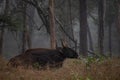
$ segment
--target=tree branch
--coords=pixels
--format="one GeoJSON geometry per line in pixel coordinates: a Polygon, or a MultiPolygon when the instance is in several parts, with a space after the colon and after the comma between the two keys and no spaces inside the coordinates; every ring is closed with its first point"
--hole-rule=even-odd
{"type": "Polygon", "coordinates": [[[55,17],[55,19],[60,26],[61,30],[65,33],[66,36],[69,36],[67,37],[75,43],[77,42],[70,36],[69,35],[64,29],[62,23],[58,20],[59,19],[55,17]]]}
{"type": "Polygon", "coordinates": [[[21,0],[29,4],[34,6],[35,8],[36,6],[36,4],[34,2],[27,0],[21,0]]]}

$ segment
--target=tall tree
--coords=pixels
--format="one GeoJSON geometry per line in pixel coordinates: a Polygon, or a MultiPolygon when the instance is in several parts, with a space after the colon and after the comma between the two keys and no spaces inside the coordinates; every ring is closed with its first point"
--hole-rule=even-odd
{"type": "Polygon", "coordinates": [[[73,29],[72,16],[72,1],[70,0],[68,0],[69,13],[69,22],[71,31],[71,35],[74,39],[73,29]]]}
{"type": "Polygon", "coordinates": [[[115,15],[117,14],[111,12],[115,12],[115,10],[113,6],[114,6],[113,3],[115,1],[108,1],[110,0],[106,1],[106,16],[104,17],[106,17],[105,21],[106,19],[106,23],[108,26],[108,38],[109,36],[108,40],[109,38],[108,44],[109,52],[109,56],[112,57],[112,25],[115,19],[115,15]]]}
{"type": "MultiPolygon", "coordinates": [[[[116,13],[116,22],[115,20],[116,24],[116,27],[118,32],[118,36],[119,44],[120,46],[120,35],[119,37],[120,33],[120,0],[115,0],[116,13]]],[[[120,49],[119,50],[120,52],[120,49]]]]}
{"type": "Polygon", "coordinates": [[[4,32],[4,24],[1,28],[0,33],[0,55],[2,55],[3,51],[3,44],[4,32]]]}
{"type": "MultiPolygon", "coordinates": [[[[4,35],[5,23],[3,22],[0,33],[0,55],[4,52],[2,51],[3,49],[3,43],[4,35]]],[[[4,12],[4,16],[8,16],[9,8],[9,0],[5,0],[5,7],[4,12]]]]}
{"type": "Polygon", "coordinates": [[[24,53],[24,52],[28,46],[29,49],[30,47],[31,49],[31,43],[29,29],[28,20],[27,11],[27,7],[28,9],[27,3],[26,3],[22,1],[23,5],[22,7],[23,9],[23,26],[22,39],[22,53],[24,53]]]}
{"type": "MultiPolygon", "coordinates": [[[[70,36],[74,39],[73,27],[72,16],[72,1],[70,0],[66,1],[68,2],[68,11],[69,15],[68,16],[68,22],[69,20],[68,25],[69,23],[68,27],[69,25],[69,33],[67,33],[71,35],[70,36]]],[[[70,44],[72,44],[72,41],[70,39],[70,44]]],[[[75,45],[76,45],[76,44],[75,43],[75,45]]]]}
{"type": "Polygon", "coordinates": [[[99,20],[98,31],[98,44],[99,54],[103,54],[104,47],[103,43],[104,39],[104,0],[98,0],[98,16],[99,20]]]}
{"type": "Polygon", "coordinates": [[[56,48],[56,41],[55,28],[55,20],[54,7],[54,0],[49,0],[49,13],[50,27],[50,36],[51,44],[51,48],[54,49],[56,48]]]}
{"type": "Polygon", "coordinates": [[[87,41],[87,34],[88,28],[87,15],[87,8],[86,1],[88,0],[79,0],[80,2],[80,47],[79,52],[82,53],[82,54],[85,58],[87,55],[88,48],[87,41]]]}
{"type": "Polygon", "coordinates": [[[89,26],[88,29],[88,36],[89,46],[89,50],[93,52],[94,52],[93,42],[91,32],[89,26]]]}

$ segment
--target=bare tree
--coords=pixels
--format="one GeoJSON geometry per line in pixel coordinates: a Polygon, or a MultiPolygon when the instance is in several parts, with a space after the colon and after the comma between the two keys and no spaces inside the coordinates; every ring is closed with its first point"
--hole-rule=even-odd
{"type": "Polygon", "coordinates": [[[99,25],[98,30],[98,44],[99,54],[103,54],[104,46],[103,47],[104,35],[104,0],[99,0],[98,3],[98,13],[99,23],[98,27],[99,25]]]}
{"type": "MultiPolygon", "coordinates": [[[[119,0],[115,0],[116,13],[116,18],[115,23],[116,21],[116,27],[118,32],[118,36],[119,46],[120,44],[120,35],[119,37],[120,33],[120,1],[119,0]]],[[[120,52],[120,49],[119,50],[120,52]]]]}
{"type": "Polygon", "coordinates": [[[94,52],[93,42],[91,32],[89,26],[88,29],[88,35],[89,43],[89,47],[90,51],[94,52]]]}
{"type": "Polygon", "coordinates": [[[51,44],[51,48],[54,49],[56,48],[56,41],[55,28],[55,21],[54,8],[54,0],[49,0],[49,14],[50,28],[50,36],[51,44]]]}
{"type": "MultiPolygon", "coordinates": [[[[67,16],[69,13],[68,20],[69,21],[68,23],[69,25],[68,24],[70,31],[69,32],[70,36],[74,39],[73,27],[72,16],[72,1],[70,0],[68,0],[68,12],[67,16]]],[[[72,44],[72,41],[70,39],[70,44],[72,44]]],[[[75,43],[75,45],[76,45],[76,44],[75,43]]]]}
{"type": "Polygon", "coordinates": [[[87,55],[88,48],[87,41],[87,33],[88,29],[87,16],[87,8],[86,1],[88,0],[79,0],[80,2],[80,50],[79,48],[80,54],[81,52],[83,56],[86,57],[87,55]]]}
{"type": "Polygon", "coordinates": [[[0,35],[0,55],[2,55],[3,51],[2,52],[3,48],[3,43],[4,31],[4,24],[1,28],[0,35]]]}
{"type": "MultiPolygon", "coordinates": [[[[3,22],[0,33],[0,55],[4,52],[2,51],[3,49],[3,43],[4,35],[5,23],[3,22]]],[[[8,12],[9,8],[9,0],[5,0],[5,7],[4,12],[4,16],[7,16],[9,11],[8,12]]]]}
{"type": "MultiPolygon", "coordinates": [[[[112,14],[113,13],[109,13],[112,11],[111,7],[114,7],[110,5],[111,2],[109,0],[108,4],[109,2],[108,7],[108,9],[106,5],[105,7],[107,8],[108,12],[107,14],[107,12],[105,13],[109,16],[107,17],[110,17],[108,21],[107,20],[109,28],[108,27],[108,32],[109,36],[108,34],[109,39],[108,44],[109,52],[109,56],[112,57],[112,25],[114,18],[112,14]]],[[[107,6],[107,2],[106,0],[106,4],[107,6]]]]}
{"type": "Polygon", "coordinates": [[[29,29],[28,20],[27,11],[27,7],[28,9],[27,3],[23,2],[22,1],[23,5],[23,26],[22,39],[22,52],[23,54],[27,47],[29,48],[31,48],[31,43],[29,29]]]}

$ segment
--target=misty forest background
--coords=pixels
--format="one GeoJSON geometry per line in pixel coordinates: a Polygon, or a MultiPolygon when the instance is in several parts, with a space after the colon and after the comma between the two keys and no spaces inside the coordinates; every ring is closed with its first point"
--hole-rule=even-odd
{"type": "Polygon", "coordinates": [[[60,44],[61,39],[67,42],[68,46],[77,51],[79,54],[84,56],[84,57],[97,54],[109,56],[120,56],[120,0],[0,0],[0,55],[4,56],[5,58],[9,59],[14,56],[23,53],[26,49],[33,48],[56,48],[56,45],[61,48],[61,42],[60,44]]]}

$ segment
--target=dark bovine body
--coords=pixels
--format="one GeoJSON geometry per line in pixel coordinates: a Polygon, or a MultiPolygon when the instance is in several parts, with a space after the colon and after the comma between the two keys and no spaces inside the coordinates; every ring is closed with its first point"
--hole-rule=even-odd
{"type": "Polygon", "coordinates": [[[52,67],[61,67],[63,63],[63,61],[67,58],[77,58],[78,56],[76,52],[71,49],[66,47],[66,48],[51,49],[40,48],[34,49],[30,49],[26,51],[26,52],[15,57],[11,59],[10,58],[9,64],[11,64],[11,65],[16,67],[18,66],[22,66],[20,65],[24,66],[28,66],[26,67],[30,66],[35,65],[33,64],[38,63],[42,68],[43,66],[43,68],[47,66],[52,67]]]}
{"type": "Polygon", "coordinates": [[[18,55],[14,57],[9,60],[8,65],[15,67],[21,66],[28,67],[28,65],[31,63],[28,63],[32,60],[30,60],[30,56],[29,55],[21,54],[19,55],[18,55]]]}
{"type": "MultiPolygon", "coordinates": [[[[28,53],[28,54],[32,55],[31,56],[32,61],[30,62],[35,63],[37,63],[35,62],[40,63],[38,64],[42,67],[49,65],[49,67],[61,67],[63,62],[66,58],[67,57],[65,57],[61,54],[62,53],[57,50],[47,50],[43,51],[45,50],[40,51],[42,50],[39,50],[35,51],[37,50],[33,50],[28,53]]],[[[27,53],[27,52],[26,51],[26,53],[27,53]]]]}

